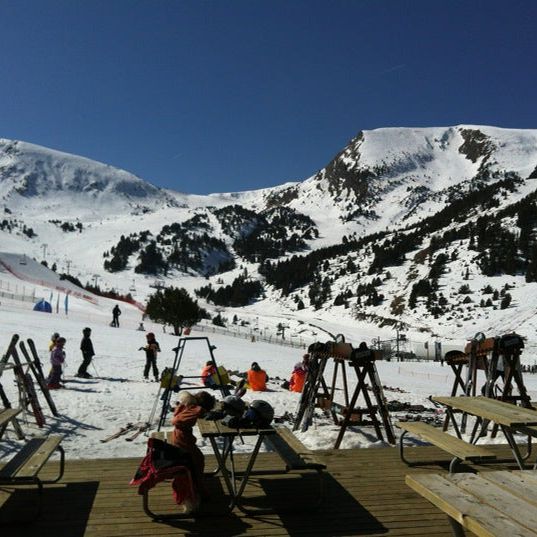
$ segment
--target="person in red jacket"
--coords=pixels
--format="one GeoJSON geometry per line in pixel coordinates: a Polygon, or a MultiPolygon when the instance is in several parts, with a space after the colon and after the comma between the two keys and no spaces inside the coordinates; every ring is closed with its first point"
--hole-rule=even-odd
{"type": "Polygon", "coordinates": [[[265,371],[261,369],[257,362],[253,362],[250,369],[247,373],[247,380],[249,387],[252,391],[266,391],[266,382],[268,381],[268,377],[265,371]]]}
{"type": "Polygon", "coordinates": [[[192,458],[192,478],[194,489],[197,493],[197,498],[189,498],[188,493],[189,487],[174,487],[176,499],[176,503],[182,504],[190,510],[197,508],[201,498],[205,492],[203,482],[203,476],[205,463],[203,454],[196,444],[196,439],[193,433],[193,429],[199,417],[204,417],[214,406],[215,402],[215,398],[207,392],[201,391],[194,395],[189,394],[181,401],[177,401],[171,422],[174,427],[173,434],[173,441],[174,445],[189,453],[192,458]]]}

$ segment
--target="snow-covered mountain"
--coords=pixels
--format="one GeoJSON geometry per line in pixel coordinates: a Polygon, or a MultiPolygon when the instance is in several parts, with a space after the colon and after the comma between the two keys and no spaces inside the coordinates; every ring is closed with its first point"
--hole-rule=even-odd
{"type": "Polygon", "coordinates": [[[128,172],[98,162],[23,142],[0,139],[0,196],[6,206],[14,206],[25,211],[59,211],[85,215],[90,207],[90,214],[101,214],[112,209],[126,211],[153,209],[161,204],[173,206],[177,204],[175,197],[128,172]]]}
{"type": "Polygon", "coordinates": [[[465,125],[441,128],[391,128],[360,132],[327,166],[308,179],[263,190],[196,196],[160,189],[127,172],[94,161],[21,142],[0,139],[0,197],[5,211],[0,229],[1,250],[19,252],[57,264],[59,272],[67,265],[83,284],[98,277],[102,285],[126,292],[127,288],[136,289],[141,301],[151,290],[148,285],[156,278],[193,290],[209,285],[203,297],[211,301],[218,286],[231,285],[239,277],[259,280],[264,288],[241,311],[270,311],[276,315],[285,313],[354,319],[358,316],[377,324],[397,322],[432,331],[441,319],[456,325],[466,318],[480,326],[492,315],[499,323],[506,314],[498,302],[479,308],[482,301],[470,298],[459,312],[459,287],[469,285],[471,294],[490,284],[505,296],[505,284],[514,285],[510,314],[517,305],[517,292],[521,298],[535,295],[533,276],[528,277],[534,240],[533,213],[537,214],[532,196],[537,190],[537,131],[465,125]],[[494,263],[496,245],[482,238],[490,234],[515,245],[509,255],[516,261],[511,266],[504,260],[494,263]],[[431,280],[436,287],[429,289],[415,286],[423,280],[431,280]],[[483,216],[490,218],[478,228],[474,224],[483,216]]]}
{"type": "Polygon", "coordinates": [[[364,232],[372,232],[399,225],[402,221],[409,224],[441,209],[455,196],[474,187],[479,183],[496,181],[508,174],[516,174],[525,180],[535,171],[537,164],[537,130],[516,130],[471,126],[458,126],[446,128],[388,128],[361,132],[324,168],[304,182],[272,189],[264,195],[263,203],[270,206],[284,204],[309,214],[333,210],[333,215],[343,222],[360,222],[364,232]]]}

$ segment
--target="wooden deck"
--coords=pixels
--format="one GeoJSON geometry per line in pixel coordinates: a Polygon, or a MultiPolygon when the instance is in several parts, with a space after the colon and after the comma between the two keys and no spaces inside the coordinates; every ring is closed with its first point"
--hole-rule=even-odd
{"type": "MultiPolygon", "coordinates": [[[[197,518],[156,523],[146,516],[142,509],[142,500],[135,487],[127,486],[141,459],[69,460],[68,451],[65,475],[61,484],[45,486],[42,515],[32,524],[1,525],[0,530],[2,537],[34,537],[38,535],[52,535],[56,537],[183,536],[199,535],[219,537],[250,535],[269,537],[284,535],[299,536],[429,536],[452,536],[447,517],[405,485],[405,474],[420,472],[447,472],[449,456],[433,446],[407,449],[409,459],[427,461],[426,465],[410,468],[400,461],[397,448],[324,451],[317,452],[328,466],[326,474],[326,498],[321,510],[307,509],[316,492],[316,478],[314,474],[302,475],[256,477],[246,489],[244,503],[250,507],[274,506],[280,514],[249,517],[237,510],[224,515],[223,483],[217,478],[207,478],[210,497],[204,509],[204,515],[197,518]],[[289,508],[297,512],[289,515],[289,508]]],[[[0,522],[31,509],[36,492],[20,489],[11,495],[0,511],[0,522]]],[[[150,495],[152,508],[159,511],[173,508],[170,483],[161,483],[150,495]]],[[[280,468],[282,464],[277,454],[261,453],[256,467],[280,468]]],[[[473,469],[516,469],[515,463],[497,462],[473,469]]],[[[511,452],[504,447],[495,445],[492,449],[501,458],[510,458],[511,452]]],[[[207,470],[214,468],[215,457],[207,457],[207,470]]],[[[461,470],[471,471],[471,466],[461,465],[461,470]]],[[[239,465],[245,458],[236,456],[239,465]]]]}

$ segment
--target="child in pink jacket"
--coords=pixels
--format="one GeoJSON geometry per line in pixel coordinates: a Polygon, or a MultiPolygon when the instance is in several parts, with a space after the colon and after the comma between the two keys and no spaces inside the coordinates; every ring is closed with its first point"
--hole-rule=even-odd
{"type": "Polygon", "coordinates": [[[62,371],[62,366],[65,361],[65,355],[64,346],[67,340],[63,337],[59,337],[56,341],[56,345],[52,350],[50,358],[52,367],[47,380],[48,388],[51,389],[58,389],[62,387],[60,382],[62,371]]]}

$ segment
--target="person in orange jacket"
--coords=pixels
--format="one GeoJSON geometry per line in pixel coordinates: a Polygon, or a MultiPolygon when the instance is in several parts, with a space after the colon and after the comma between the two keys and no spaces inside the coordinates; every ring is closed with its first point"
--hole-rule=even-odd
{"type": "Polygon", "coordinates": [[[289,390],[295,392],[302,393],[307,374],[309,365],[309,354],[305,354],[303,357],[302,362],[295,364],[289,383],[289,390]]]}
{"type": "Polygon", "coordinates": [[[214,381],[212,377],[217,371],[214,361],[207,361],[201,372],[201,381],[205,386],[210,387],[214,385],[214,381]]]}
{"type": "Polygon", "coordinates": [[[266,391],[266,383],[268,380],[268,376],[264,370],[260,368],[257,362],[253,362],[250,369],[247,373],[247,380],[249,387],[252,391],[266,391]]]}

